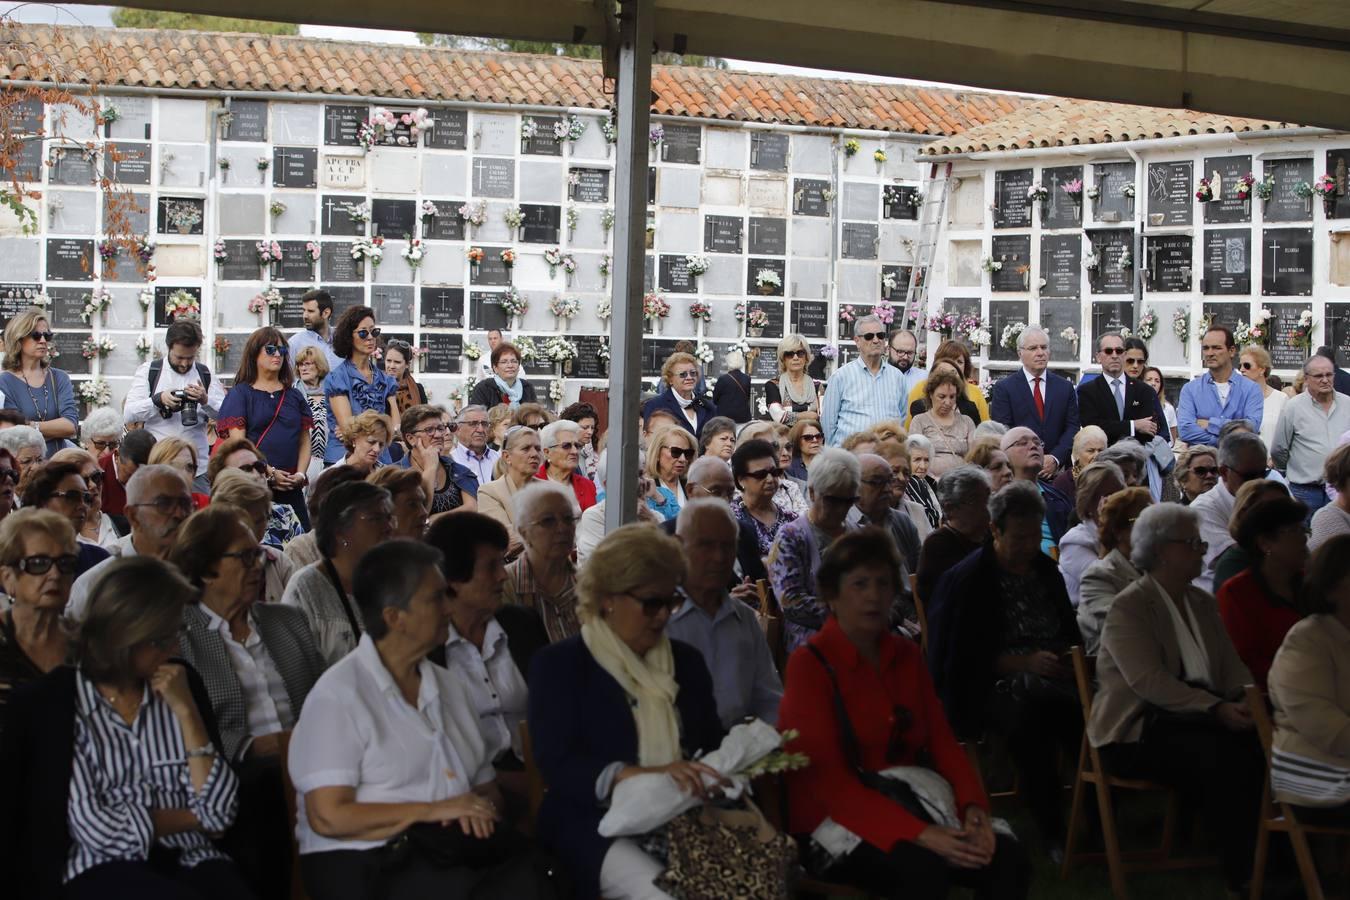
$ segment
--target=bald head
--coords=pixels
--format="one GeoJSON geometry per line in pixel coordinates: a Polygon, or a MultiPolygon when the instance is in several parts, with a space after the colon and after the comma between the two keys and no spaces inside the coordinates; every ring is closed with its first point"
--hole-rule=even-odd
{"type": "Polygon", "coordinates": [[[688,470],[686,493],[691,498],[714,498],[728,505],[733,498],[735,488],[731,466],[719,457],[706,455],[694,461],[688,470]]]}
{"type": "Polygon", "coordinates": [[[857,508],[873,524],[881,523],[887,518],[891,504],[890,488],[892,479],[892,471],[890,463],[880,455],[873,453],[863,453],[858,455],[861,474],[858,493],[857,508]]]}

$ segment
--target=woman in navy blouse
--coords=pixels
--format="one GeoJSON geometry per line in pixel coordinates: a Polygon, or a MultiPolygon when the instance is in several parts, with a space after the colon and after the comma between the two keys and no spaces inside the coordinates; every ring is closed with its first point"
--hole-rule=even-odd
{"type": "MultiPolygon", "coordinates": [[[[351,418],[369,409],[383,416],[387,411],[391,421],[399,422],[401,413],[396,400],[397,382],[375,364],[373,358],[381,331],[375,324],[374,311],[368,307],[360,306],[344,310],[334,330],[333,351],[344,360],[326,376],[323,383],[324,393],[329,402],[329,435],[337,435],[351,418]]],[[[345,449],[340,441],[330,440],[325,452],[325,464],[330,465],[342,462],[345,449]]],[[[391,461],[387,449],[379,459],[386,464],[391,461]]]]}
{"type": "Polygon", "coordinates": [[[3,393],[3,407],[20,411],[47,442],[47,458],[63,447],[65,439],[73,439],[77,432],[79,415],[71,381],[66,372],[51,365],[50,351],[54,337],[44,311],[37,307],[29,307],[10,320],[3,333],[4,370],[0,375],[0,389],[3,393]]]}
{"type": "Polygon", "coordinates": [[[271,467],[274,501],[292,506],[304,529],[309,529],[308,511],[302,491],[309,481],[305,473],[310,461],[310,431],[313,425],[311,408],[305,397],[294,385],[294,375],[288,358],[289,346],[279,329],[267,326],[253,332],[246,343],[234,384],[221,405],[217,431],[223,438],[246,437],[261,451],[271,467]]]}

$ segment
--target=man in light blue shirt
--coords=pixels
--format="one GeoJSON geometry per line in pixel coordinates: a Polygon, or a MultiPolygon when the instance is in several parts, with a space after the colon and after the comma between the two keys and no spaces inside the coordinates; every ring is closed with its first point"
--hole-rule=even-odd
{"type": "Polygon", "coordinates": [[[888,354],[890,364],[899,370],[904,377],[904,388],[906,399],[918,384],[926,380],[929,372],[926,368],[914,365],[917,352],[917,339],[912,331],[901,329],[891,331],[888,342],[888,354]]]}
{"type": "Polygon", "coordinates": [[[1263,393],[1257,383],[1239,375],[1232,365],[1237,355],[1237,347],[1232,331],[1223,325],[1211,325],[1202,338],[1202,360],[1206,371],[1182,388],[1177,409],[1177,420],[1180,439],[1188,444],[1218,445],[1220,430],[1225,423],[1233,419],[1249,419],[1259,434],[1261,428],[1264,405],[1263,393]]]}
{"type": "Polygon", "coordinates": [[[751,716],[775,724],[783,689],[763,632],[751,608],[728,594],[726,587],[732,577],[736,560],[738,525],[727,502],[719,498],[689,499],[677,518],[676,533],[688,559],[698,561],[690,566],[681,591],[685,601],[671,614],[666,630],[669,637],[693,645],[703,656],[712,677],[719,718],[727,729],[751,716]]]}
{"type": "Polygon", "coordinates": [[[898,368],[888,364],[885,326],[878,317],[869,314],[854,321],[854,339],[861,356],[839,368],[829,379],[822,405],[821,419],[826,444],[839,447],[850,434],[869,429],[879,422],[887,420],[904,419],[908,394],[905,388],[905,378],[898,368]]]}
{"type": "Polygon", "coordinates": [[[330,322],[333,311],[333,301],[329,292],[319,289],[307,291],[302,297],[302,312],[305,328],[291,336],[288,342],[290,349],[290,357],[293,361],[302,349],[311,346],[319,348],[325,355],[330,371],[336,369],[343,361],[333,352],[330,322]]]}

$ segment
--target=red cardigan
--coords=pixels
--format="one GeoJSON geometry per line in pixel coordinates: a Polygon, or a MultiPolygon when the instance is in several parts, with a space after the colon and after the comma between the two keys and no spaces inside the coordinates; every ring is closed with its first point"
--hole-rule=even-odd
{"type": "Polygon", "coordinates": [[[1221,618],[1238,654],[1262,689],[1266,687],[1268,673],[1274,658],[1286,634],[1302,617],[1294,608],[1275,602],[1253,567],[1244,570],[1224,583],[1217,596],[1221,618]]]}
{"type": "MultiPolygon", "coordinates": [[[[597,500],[597,487],[593,481],[581,474],[574,472],[571,478],[571,486],[582,512],[596,504],[597,500]]],[[[549,479],[547,462],[544,462],[536,473],[536,477],[542,480],[549,479]]]]}
{"type": "MultiPolygon", "coordinates": [[[[963,811],[972,804],[988,810],[990,804],[966,756],[949,727],[917,644],[890,633],[881,638],[879,671],[864,660],[831,615],[810,642],[822,652],[836,671],[848,715],[861,747],[863,765],[872,772],[898,765],[916,765],[918,747],[927,747],[933,766],[953,787],[958,810],[963,811]],[[896,704],[910,710],[912,724],[904,733],[904,753],[895,762],[886,759],[896,704]]],[[[806,647],[799,647],[789,659],[777,727],[801,732],[790,748],[810,757],[810,766],[787,774],[791,834],[810,834],[827,816],[879,849],[887,852],[899,841],[914,841],[927,825],[884,796],[863,786],[846,761],[836,716],[830,679],[820,662],[806,647]]]]}

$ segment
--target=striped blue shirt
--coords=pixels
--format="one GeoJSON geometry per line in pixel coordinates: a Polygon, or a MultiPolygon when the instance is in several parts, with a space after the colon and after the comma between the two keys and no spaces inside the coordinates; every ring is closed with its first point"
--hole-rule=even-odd
{"type": "Polygon", "coordinates": [[[887,420],[904,420],[908,393],[905,388],[905,375],[897,368],[883,362],[875,376],[868,370],[864,361],[860,357],[839,368],[829,379],[821,408],[821,417],[826,444],[837,447],[851,434],[869,429],[879,422],[887,420]]]}
{"type": "Polygon", "coordinates": [[[193,790],[184,740],[177,718],[164,701],[146,686],[136,718],[130,725],[106,702],[89,679],[78,672],[73,757],[67,814],[72,845],[65,872],[65,883],[99,864],[117,861],[145,861],[156,841],[152,816],[153,809],[188,809],[198,818],[200,829],[159,837],[159,844],[180,850],[179,864],[187,868],[212,859],[229,860],[211,842],[205,832],[223,832],[233,823],[237,804],[237,778],[221,756],[217,756],[201,792],[193,790]]]}

